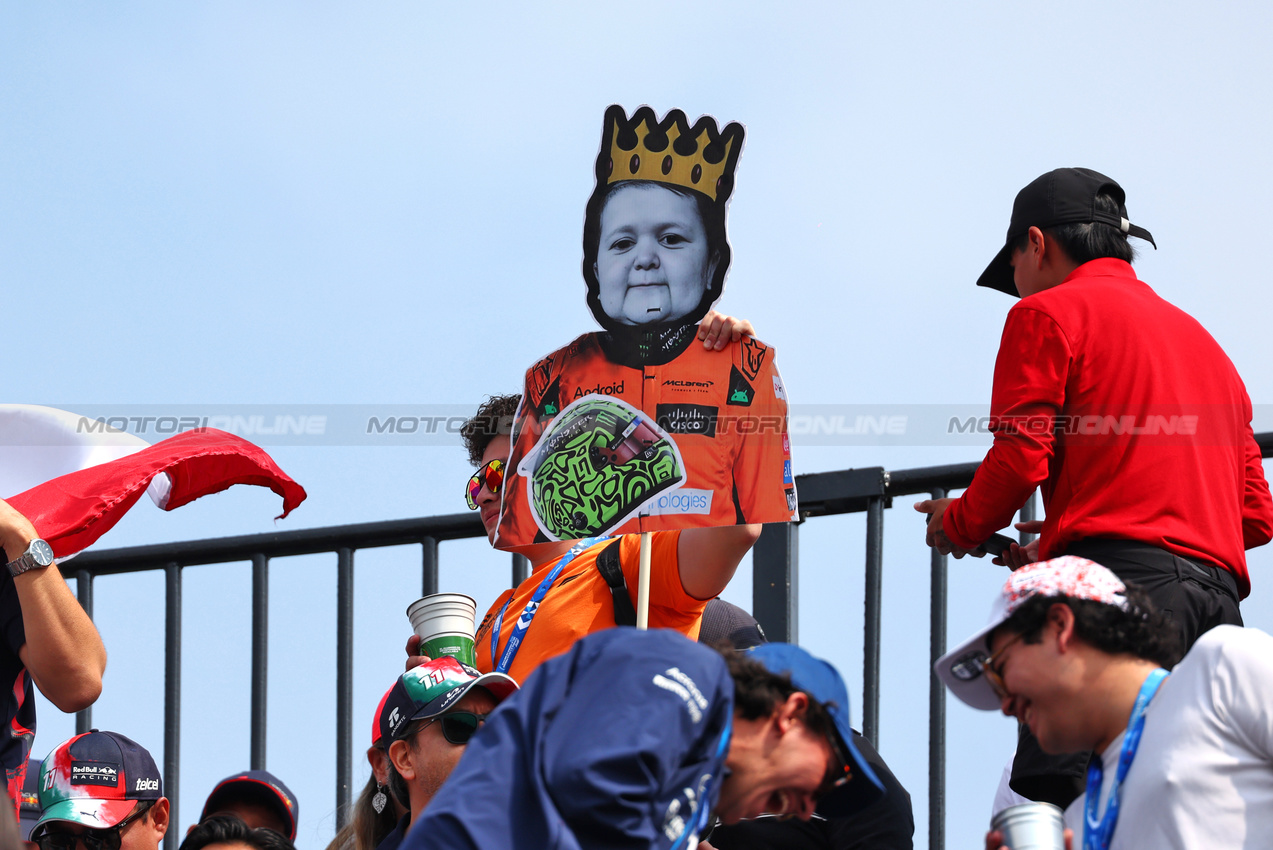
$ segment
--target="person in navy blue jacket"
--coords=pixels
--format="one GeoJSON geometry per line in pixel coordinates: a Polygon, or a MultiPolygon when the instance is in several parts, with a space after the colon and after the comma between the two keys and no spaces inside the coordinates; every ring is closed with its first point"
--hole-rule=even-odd
{"type": "Polygon", "coordinates": [[[567,653],[542,664],[491,716],[471,741],[463,758],[403,841],[402,850],[454,850],[458,848],[659,848],[695,848],[716,817],[727,823],[762,814],[841,816],[872,802],[882,794],[880,783],[851,742],[846,686],[832,666],[791,645],[771,643],[747,653],[722,654],[671,631],[614,628],[584,637],[567,653]]]}

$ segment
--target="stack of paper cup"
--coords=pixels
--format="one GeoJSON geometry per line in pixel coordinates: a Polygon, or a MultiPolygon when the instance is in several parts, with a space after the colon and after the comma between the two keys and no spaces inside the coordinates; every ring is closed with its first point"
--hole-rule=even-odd
{"type": "Polygon", "coordinates": [[[435,658],[448,654],[473,667],[476,662],[474,647],[476,600],[466,595],[457,593],[439,593],[425,596],[409,605],[406,612],[414,632],[421,637],[420,654],[435,658]]]}
{"type": "Polygon", "coordinates": [[[1002,833],[1004,846],[1013,850],[1064,850],[1064,826],[1062,810],[1056,806],[1048,803],[1033,802],[1003,809],[994,816],[991,823],[991,828],[1002,833]]]}

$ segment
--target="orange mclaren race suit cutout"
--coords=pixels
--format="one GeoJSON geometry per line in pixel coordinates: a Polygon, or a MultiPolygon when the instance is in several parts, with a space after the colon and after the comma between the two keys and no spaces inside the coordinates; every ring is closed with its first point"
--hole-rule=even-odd
{"type": "Polygon", "coordinates": [[[797,503],[787,430],[787,397],[771,348],[748,336],[720,351],[705,350],[696,338],[696,325],[687,325],[658,341],[667,347],[661,356],[631,349],[631,337],[608,333],[587,333],[530,368],[514,428],[509,470],[517,470],[544,435],[552,434],[552,420],[573,403],[592,397],[620,400],[645,415],[652,428],[634,422],[627,430],[673,440],[684,465],[672,490],[646,484],[648,471],[621,467],[630,455],[606,463],[617,435],[593,430],[593,451],[571,454],[574,490],[554,494],[566,507],[556,506],[562,515],[584,517],[578,529],[547,530],[530,507],[534,478],[512,473],[506,479],[496,547],[508,549],[553,539],[762,522],[783,522],[793,519],[797,503]],[[635,492],[629,501],[639,503],[650,490],[656,494],[628,520],[607,527],[604,516],[621,519],[637,506],[602,504],[635,492]]]}

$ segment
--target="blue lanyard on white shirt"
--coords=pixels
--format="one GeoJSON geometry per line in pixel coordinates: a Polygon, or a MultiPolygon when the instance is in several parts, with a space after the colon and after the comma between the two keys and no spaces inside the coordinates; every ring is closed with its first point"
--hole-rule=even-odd
{"type": "Polygon", "coordinates": [[[1143,730],[1145,710],[1168,673],[1165,669],[1159,668],[1151,672],[1141,687],[1134,705],[1120,753],[1116,775],[1109,794],[1104,815],[1098,818],[1099,807],[1104,770],[1103,757],[1098,755],[1090,761],[1088,769],[1085,808],[1084,850],[1107,850],[1118,819],[1121,787],[1138,749],[1143,730]]]}
{"type": "Polygon", "coordinates": [[[497,655],[497,648],[503,617],[512,599],[512,595],[502,606],[493,624],[490,641],[492,662],[495,672],[507,673],[519,649],[525,634],[538,610],[540,604],[564,569],[579,553],[608,538],[603,536],[583,539],[570,549],[540,583],[518,619],[502,654],[497,655]]]}

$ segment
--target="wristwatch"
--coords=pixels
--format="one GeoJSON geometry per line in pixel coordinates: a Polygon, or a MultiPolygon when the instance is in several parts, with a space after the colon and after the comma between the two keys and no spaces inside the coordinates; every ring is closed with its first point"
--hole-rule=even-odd
{"type": "Polygon", "coordinates": [[[7,569],[12,576],[16,577],[31,570],[47,568],[54,562],[54,554],[50,545],[42,539],[36,538],[31,542],[23,555],[7,564],[7,569]]]}

